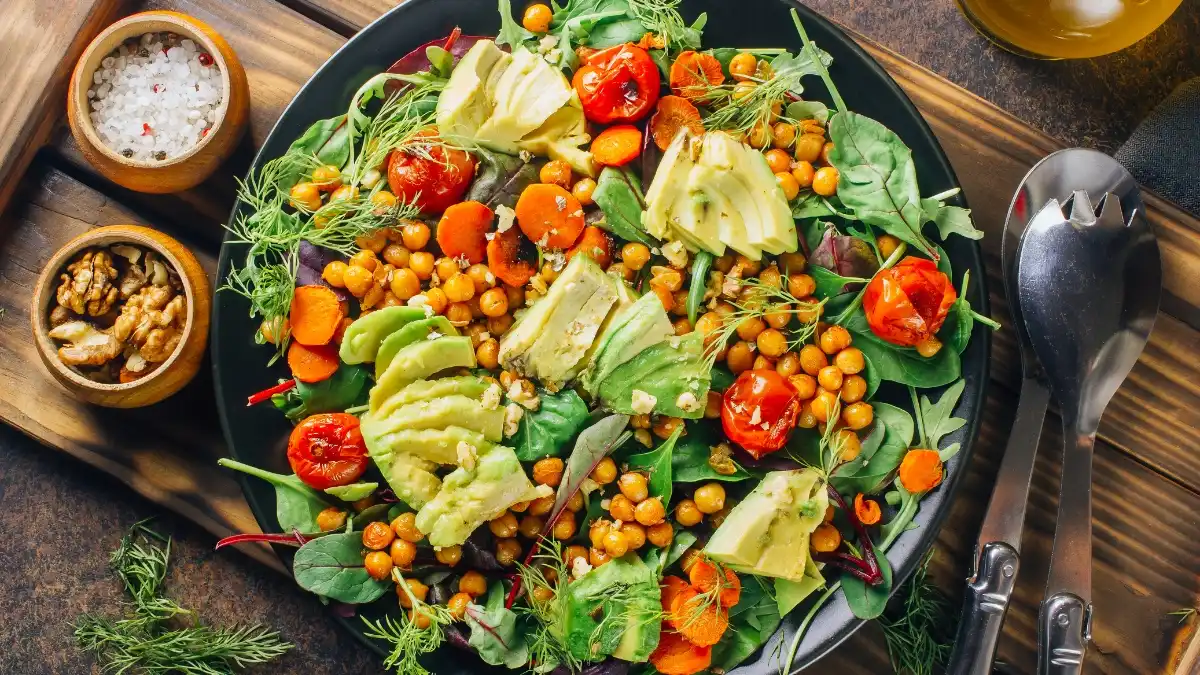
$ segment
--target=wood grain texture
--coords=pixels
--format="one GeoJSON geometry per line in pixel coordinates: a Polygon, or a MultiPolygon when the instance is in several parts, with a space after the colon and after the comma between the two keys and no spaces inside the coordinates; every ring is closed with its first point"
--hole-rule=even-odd
{"type": "Polygon", "coordinates": [[[5,93],[0,99],[0,213],[4,210],[37,149],[45,143],[62,114],[62,99],[66,92],[69,74],[89,40],[109,21],[120,4],[120,0],[66,0],[50,3],[33,0],[6,0],[0,8],[0,81],[4,81],[5,93]]]}

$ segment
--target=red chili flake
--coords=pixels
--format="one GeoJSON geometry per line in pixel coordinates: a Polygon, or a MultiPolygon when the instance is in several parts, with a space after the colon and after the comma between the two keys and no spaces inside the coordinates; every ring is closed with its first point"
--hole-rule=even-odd
{"type": "Polygon", "coordinates": [[[142,136],[152,135],[152,129],[148,123],[143,123],[143,131],[142,136]]]}
{"type": "Polygon", "coordinates": [[[213,65],[214,61],[213,57],[208,53],[201,53],[198,57],[200,64],[206,67],[213,65]]]}
{"type": "Polygon", "coordinates": [[[202,132],[201,136],[202,138],[207,136],[211,128],[210,126],[209,128],[205,128],[202,132]]]}
{"type": "Polygon", "coordinates": [[[156,83],[153,87],[153,92],[155,93],[159,93],[160,91],[161,85],[157,84],[156,83]]]}

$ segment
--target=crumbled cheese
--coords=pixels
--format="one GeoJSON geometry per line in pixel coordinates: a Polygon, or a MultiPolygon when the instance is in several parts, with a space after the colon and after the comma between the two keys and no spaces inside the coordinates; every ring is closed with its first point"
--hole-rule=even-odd
{"type": "Polygon", "coordinates": [[[695,412],[703,407],[696,395],[690,392],[682,392],[676,400],[676,406],[686,412],[695,412]]]}
{"type": "Polygon", "coordinates": [[[478,335],[478,341],[481,343],[486,341],[491,338],[490,333],[486,331],[483,332],[478,335]]]}
{"type": "Polygon", "coordinates": [[[498,205],[496,209],[497,223],[497,232],[504,232],[510,229],[514,225],[516,215],[513,209],[505,205],[498,205]]]}
{"type": "Polygon", "coordinates": [[[584,478],[580,485],[580,490],[585,496],[594,491],[598,490],[602,487],[589,477],[590,478],[584,478]]]}
{"type": "Polygon", "coordinates": [[[637,414],[649,414],[653,411],[657,401],[656,397],[642,390],[635,389],[632,391],[631,408],[637,414]]]}
{"type": "Polygon", "coordinates": [[[532,161],[534,157],[529,151],[525,150],[521,150],[518,155],[522,161],[527,163],[532,161]]]}
{"type": "Polygon", "coordinates": [[[427,318],[432,317],[435,313],[432,307],[428,303],[428,296],[424,294],[419,294],[414,296],[407,301],[407,305],[411,307],[423,309],[427,318]]]}
{"type": "Polygon", "coordinates": [[[610,509],[612,500],[610,499],[604,499],[600,501],[600,506],[606,511],[610,509]]]}
{"type": "Polygon", "coordinates": [[[483,393],[481,400],[483,407],[488,410],[496,410],[500,406],[502,395],[502,391],[499,384],[493,382],[483,393]]]}
{"type": "Polygon", "coordinates": [[[661,250],[657,247],[653,247],[650,249],[652,254],[656,256],[661,254],[661,250]]]}
{"type": "Polygon", "coordinates": [[[547,485],[537,485],[534,492],[534,498],[542,498],[554,495],[556,490],[547,485]]]}
{"type": "Polygon", "coordinates": [[[561,62],[562,54],[562,50],[558,48],[554,48],[546,52],[544,56],[545,60],[552,65],[556,65],[561,62]]]}
{"type": "Polygon", "coordinates": [[[688,255],[683,243],[678,240],[672,240],[663,246],[662,254],[668,261],[672,267],[681,268],[686,267],[688,260],[688,255]]]}
{"type": "Polygon", "coordinates": [[[465,253],[457,256],[453,259],[460,269],[466,269],[471,266],[472,263],[470,262],[465,253]]]}
{"type": "Polygon", "coordinates": [[[762,419],[761,414],[761,409],[759,406],[755,406],[751,412],[751,416],[749,420],[749,424],[754,425],[759,424],[762,419]]]}
{"type": "Polygon", "coordinates": [[[438,339],[444,336],[437,331],[431,331],[427,336],[426,340],[434,340],[438,339]]]}
{"type": "Polygon", "coordinates": [[[765,431],[770,429],[770,424],[766,422],[763,422],[760,426],[761,429],[765,431]]]}
{"type": "Polygon", "coordinates": [[[585,557],[580,556],[575,558],[572,563],[571,574],[577,579],[589,573],[593,568],[588,562],[585,557]]]}
{"type": "Polygon", "coordinates": [[[460,441],[457,445],[456,449],[457,459],[460,466],[468,471],[472,471],[477,467],[478,457],[477,449],[472,445],[464,441],[460,441]]]}
{"type": "Polygon", "coordinates": [[[503,433],[504,437],[510,437],[515,436],[519,429],[520,422],[525,410],[515,403],[509,403],[505,408],[504,426],[503,433]]]}
{"type": "Polygon", "coordinates": [[[550,263],[551,267],[554,271],[561,271],[567,263],[566,251],[559,249],[549,249],[544,252],[544,257],[546,261],[550,263]]]}
{"type": "Polygon", "coordinates": [[[539,41],[538,46],[539,47],[538,51],[543,54],[547,53],[558,45],[559,39],[552,35],[546,35],[539,41]]]}
{"type": "Polygon", "coordinates": [[[679,349],[681,344],[681,339],[677,336],[673,336],[667,341],[672,349],[679,349]]]}
{"type": "Polygon", "coordinates": [[[506,395],[510,400],[519,404],[528,410],[535,411],[540,407],[540,397],[535,394],[527,394],[521,385],[521,381],[517,380],[509,388],[506,395]]]}
{"type": "Polygon", "coordinates": [[[543,249],[547,247],[549,239],[549,233],[544,233],[542,237],[534,244],[543,249]]]}
{"type": "Polygon", "coordinates": [[[555,202],[557,210],[561,212],[566,210],[568,203],[565,197],[561,195],[555,197],[555,202]]]}

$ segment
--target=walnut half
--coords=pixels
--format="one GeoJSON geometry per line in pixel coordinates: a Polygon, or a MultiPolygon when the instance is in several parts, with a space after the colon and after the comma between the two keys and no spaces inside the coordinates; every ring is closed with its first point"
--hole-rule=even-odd
{"type": "Polygon", "coordinates": [[[118,356],[122,350],[122,344],[108,332],[99,330],[86,321],[76,320],[59,325],[48,333],[51,338],[69,343],[58,350],[59,359],[68,366],[102,366],[118,356]]]}
{"type": "Polygon", "coordinates": [[[119,290],[113,283],[118,277],[118,272],[114,266],[111,254],[103,250],[88,250],[67,267],[67,272],[61,275],[61,282],[56,295],[58,303],[78,314],[85,314],[89,316],[101,316],[107,313],[119,297],[119,290]]]}

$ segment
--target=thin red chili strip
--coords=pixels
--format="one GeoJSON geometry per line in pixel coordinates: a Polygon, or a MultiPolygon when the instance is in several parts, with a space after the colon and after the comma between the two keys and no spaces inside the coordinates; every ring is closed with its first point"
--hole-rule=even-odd
{"type": "Polygon", "coordinates": [[[297,384],[296,380],[292,379],[281,383],[272,387],[254,394],[248,397],[247,407],[254,406],[267,400],[271,399],[274,395],[284,393],[294,388],[297,384]]]}

